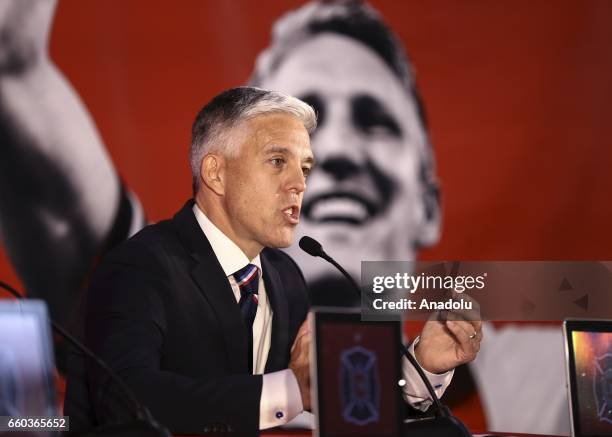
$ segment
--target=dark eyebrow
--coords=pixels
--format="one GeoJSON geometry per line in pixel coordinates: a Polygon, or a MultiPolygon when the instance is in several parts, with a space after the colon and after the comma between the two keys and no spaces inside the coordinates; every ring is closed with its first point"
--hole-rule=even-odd
{"type": "Polygon", "coordinates": [[[289,149],[285,147],[274,145],[272,145],[268,147],[264,150],[265,155],[266,154],[272,154],[276,153],[287,154],[289,153],[289,149]]]}
{"type": "Polygon", "coordinates": [[[351,99],[351,113],[352,119],[356,127],[365,133],[370,133],[373,129],[382,127],[388,130],[391,135],[401,138],[403,133],[398,122],[395,117],[388,109],[384,103],[369,95],[359,94],[351,99]]]}

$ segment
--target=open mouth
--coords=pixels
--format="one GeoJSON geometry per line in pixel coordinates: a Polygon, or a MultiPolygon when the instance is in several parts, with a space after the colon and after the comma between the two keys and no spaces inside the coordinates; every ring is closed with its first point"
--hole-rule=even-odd
{"type": "Polygon", "coordinates": [[[291,206],[281,211],[284,215],[285,214],[290,223],[297,224],[299,221],[300,210],[298,206],[291,206]]]}
{"type": "Polygon", "coordinates": [[[309,220],[320,223],[327,222],[339,222],[357,225],[361,225],[379,213],[381,208],[373,202],[361,195],[351,192],[335,192],[314,196],[306,202],[303,207],[304,216],[309,220]]]}

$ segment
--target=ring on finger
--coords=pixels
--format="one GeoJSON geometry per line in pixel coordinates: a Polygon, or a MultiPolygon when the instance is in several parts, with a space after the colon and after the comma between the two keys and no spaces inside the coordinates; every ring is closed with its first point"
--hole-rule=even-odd
{"type": "Polygon", "coordinates": [[[474,340],[477,336],[477,331],[473,331],[475,332],[469,336],[469,338],[470,340],[474,340]]]}

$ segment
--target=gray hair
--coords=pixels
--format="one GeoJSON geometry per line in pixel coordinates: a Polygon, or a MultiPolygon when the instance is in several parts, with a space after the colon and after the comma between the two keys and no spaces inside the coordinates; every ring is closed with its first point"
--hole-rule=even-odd
{"type": "Polygon", "coordinates": [[[189,155],[192,174],[193,194],[196,195],[200,182],[200,170],[202,161],[207,154],[217,152],[229,157],[236,157],[239,152],[237,144],[229,140],[228,132],[240,122],[263,115],[283,113],[293,116],[301,122],[310,135],[315,129],[317,122],[315,113],[312,107],[299,99],[283,93],[254,87],[244,87],[227,89],[215,97],[201,109],[194,121],[192,128],[192,138],[189,155]]]}

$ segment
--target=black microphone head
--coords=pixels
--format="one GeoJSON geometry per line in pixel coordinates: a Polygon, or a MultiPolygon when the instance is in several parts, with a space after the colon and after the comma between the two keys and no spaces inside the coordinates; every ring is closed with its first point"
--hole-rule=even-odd
{"type": "Polygon", "coordinates": [[[299,247],[307,253],[314,257],[320,256],[324,253],[321,244],[309,236],[305,236],[300,239],[299,243],[299,247]]]}

